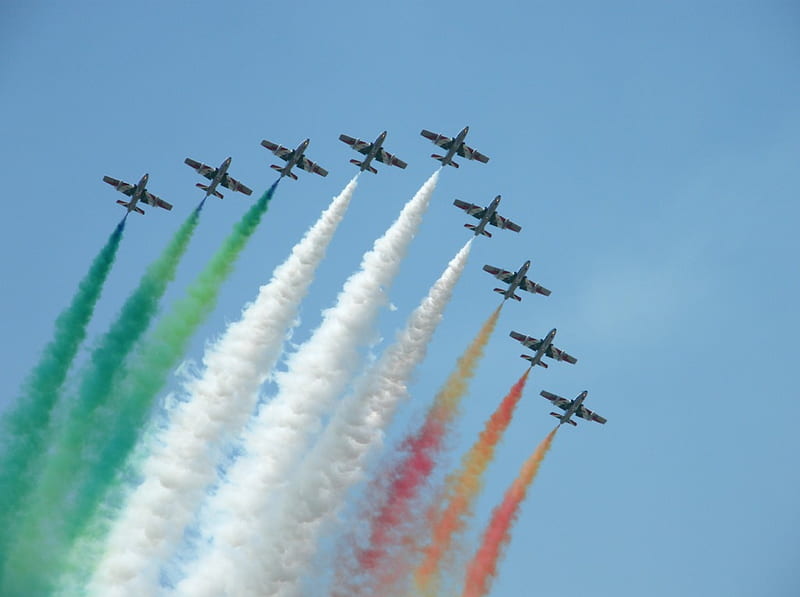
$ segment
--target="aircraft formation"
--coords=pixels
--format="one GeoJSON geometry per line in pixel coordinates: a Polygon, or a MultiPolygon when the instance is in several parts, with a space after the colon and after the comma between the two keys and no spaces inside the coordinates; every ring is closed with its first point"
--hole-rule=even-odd
{"type": "MultiPolygon", "coordinates": [[[[377,174],[377,169],[371,165],[373,161],[405,169],[408,164],[383,148],[388,131],[382,131],[372,143],[342,133],[338,138],[365,158],[349,160],[361,170],[377,174]]],[[[430,155],[444,166],[460,167],[453,157],[457,156],[487,164],[489,157],[466,145],[465,140],[470,128],[466,125],[454,138],[424,129],[419,133],[445,151],[444,155],[434,153],[430,155]]],[[[532,263],[528,259],[514,272],[486,264],[482,269],[506,284],[506,289],[494,287],[493,291],[502,295],[504,301],[511,298],[521,302],[522,297],[516,293],[517,289],[549,297],[552,291],[526,277],[532,263]]],[[[463,224],[477,236],[493,237],[486,229],[487,225],[516,232],[521,232],[521,226],[499,214],[497,210],[502,196],[498,195],[485,207],[455,199],[454,206],[478,220],[478,224],[463,224]]],[[[292,171],[294,167],[325,177],[328,171],[304,155],[311,139],[305,138],[294,150],[265,139],[260,144],[284,161],[284,165],[271,165],[281,176],[297,180],[298,176],[292,171]]],[[[227,157],[217,169],[187,157],[184,162],[208,180],[209,184],[199,183],[195,185],[206,193],[204,199],[212,195],[222,199],[224,195],[215,189],[219,186],[250,196],[252,190],[227,174],[233,158],[227,157]]],[[[543,356],[575,365],[578,359],[552,345],[557,331],[554,327],[542,340],[511,330],[510,336],[528,348],[535,351],[535,355],[520,354],[533,367],[537,365],[547,368],[548,364],[542,361],[543,356]]],[[[172,210],[172,205],[149,192],[146,188],[149,176],[145,173],[136,186],[104,175],[103,180],[130,198],[130,201],[117,200],[129,212],[145,213],[137,204],[141,202],[168,210],[172,210]]],[[[584,390],[572,401],[544,390],[540,394],[565,413],[549,413],[559,419],[559,424],[567,423],[577,426],[572,416],[604,424],[607,420],[582,405],[589,391],[584,390]]]]}

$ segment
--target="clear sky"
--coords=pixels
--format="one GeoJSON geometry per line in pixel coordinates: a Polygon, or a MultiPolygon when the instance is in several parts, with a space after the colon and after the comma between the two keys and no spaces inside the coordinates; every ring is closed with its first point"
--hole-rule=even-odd
{"type": "MultiPolygon", "coordinates": [[[[588,406],[608,418],[608,424],[561,429],[523,510],[492,595],[786,596],[800,593],[800,469],[798,465],[800,398],[793,372],[798,333],[798,159],[800,152],[800,10],[796,2],[494,2],[454,1],[356,2],[5,2],[0,5],[0,147],[4,196],[0,232],[1,405],[7,408],[91,261],[123,213],[103,174],[134,183],[148,171],[151,191],[176,205],[173,211],[130,216],[121,252],[97,309],[90,336],[102,333],[144,270],[200,198],[197,175],[181,162],[186,156],[214,165],[232,155],[231,173],[259,194],[274,180],[273,157],[258,144],[265,138],[291,147],[310,136],[309,156],[331,172],[327,179],[308,174],[281,182],[270,209],[187,357],[199,360],[205,342],[225,329],[328,202],[356,172],[340,132],[370,140],[387,129],[386,148],[410,164],[405,171],[381,167],[379,176],[362,175],[353,203],[306,300],[295,339],[305,340],[365,251],[438,164],[428,157],[435,147],[418,135],[422,127],[452,135],[469,124],[469,143],[492,159],[444,171],[431,208],[390,295],[396,311],[387,310],[379,322],[387,342],[468,236],[453,198],[484,204],[502,193],[501,212],[524,226],[521,234],[497,231],[492,239],[478,239],[465,274],[412,387],[413,398],[391,435],[399,438],[409,418],[425,408],[461,350],[499,301],[483,263],[512,269],[532,258],[532,278],[554,291],[550,297],[526,295],[522,303],[507,304],[465,406],[455,455],[471,443],[487,415],[526,367],[510,329],[539,336],[558,326],[557,345],[580,358],[576,367],[560,364],[535,371],[480,502],[471,542],[527,456],[554,424],[540,389],[570,396],[589,388],[588,406]]],[[[211,199],[164,306],[178,297],[253,199],[227,191],[224,201],[211,199]]]]}

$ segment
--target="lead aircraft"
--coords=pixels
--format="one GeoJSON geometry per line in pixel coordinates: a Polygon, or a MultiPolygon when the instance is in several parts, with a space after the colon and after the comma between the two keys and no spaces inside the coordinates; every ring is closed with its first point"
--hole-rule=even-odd
{"type": "Polygon", "coordinates": [[[143,215],[146,213],[137,205],[139,201],[149,205],[162,208],[167,210],[171,210],[173,206],[169,203],[152,194],[146,188],[149,176],[146,172],[141,178],[139,182],[135,185],[107,176],[103,176],[103,181],[113,186],[120,192],[130,197],[130,201],[117,200],[116,203],[126,207],[128,213],[134,211],[143,215]]]}
{"type": "Polygon", "coordinates": [[[269,166],[281,173],[281,177],[288,176],[295,180],[298,178],[291,170],[295,165],[304,170],[318,174],[326,177],[329,172],[304,156],[304,152],[311,141],[307,138],[299,144],[297,148],[293,150],[279,145],[266,140],[262,140],[261,145],[273,152],[275,155],[287,162],[284,166],[274,165],[269,166]]]}
{"type": "Polygon", "coordinates": [[[603,417],[586,408],[582,404],[588,394],[588,391],[581,392],[575,399],[571,400],[546,391],[541,391],[540,395],[549,400],[557,407],[566,412],[563,415],[558,413],[552,412],[548,414],[559,419],[559,424],[568,423],[577,427],[577,423],[570,419],[572,415],[591,421],[597,422],[604,425],[608,420],[603,417]]]}

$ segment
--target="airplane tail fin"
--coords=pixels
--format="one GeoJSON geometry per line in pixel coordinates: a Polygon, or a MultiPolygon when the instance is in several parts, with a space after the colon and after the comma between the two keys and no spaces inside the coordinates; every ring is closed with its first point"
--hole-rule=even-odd
{"type": "Polygon", "coordinates": [[[500,288],[494,288],[493,291],[498,293],[501,294],[505,294],[506,291],[500,288]]]}
{"type": "MultiPolygon", "coordinates": [[[[550,412],[549,414],[559,419],[564,415],[562,415],[554,412],[550,412]]],[[[566,422],[576,427],[577,427],[577,423],[571,419],[568,419],[566,422]]]]}
{"type": "Polygon", "coordinates": [[[123,206],[129,210],[130,211],[134,211],[142,215],[146,214],[143,210],[137,206],[135,206],[131,209],[130,205],[132,205],[128,202],[126,202],[122,200],[117,200],[116,203],[123,206]]]}
{"type": "Polygon", "coordinates": [[[444,163],[445,156],[440,155],[436,154],[431,154],[431,157],[438,160],[443,163],[443,165],[447,165],[451,165],[456,168],[459,168],[459,164],[452,160],[452,159],[446,164],[444,164],[444,163]]]}
{"type": "MultiPolygon", "coordinates": [[[[475,225],[469,224],[464,224],[464,228],[465,227],[473,231],[475,231],[477,227],[475,225]]],[[[482,230],[480,234],[490,238],[492,237],[492,234],[488,232],[484,229],[485,230],[482,230]]]]}
{"type": "Polygon", "coordinates": [[[512,294],[511,298],[513,298],[519,302],[521,302],[522,299],[521,296],[520,296],[516,294],[512,294]]]}
{"type": "Polygon", "coordinates": [[[298,180],[298,176],[292,172],[288,172],[288,176],[289,176],[294,180],[298,180]]]}

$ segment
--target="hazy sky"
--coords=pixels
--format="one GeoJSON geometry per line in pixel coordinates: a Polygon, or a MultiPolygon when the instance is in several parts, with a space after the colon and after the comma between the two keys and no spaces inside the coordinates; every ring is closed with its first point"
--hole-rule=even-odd
{"type": "MultiPolygon", "coordinates": [[[[363,254],[437,166],[422,127],[451,135],[469,124],[468,143],[492,159],[444,171],[430,210],[390,295],[395,307],[381,315],[381,338],[387,343],[469,234],[453,198],[484,204],[502,193],[501,213],[524,226],[521,235],[496,230],[493,239],[480,239],[391,437],[397,438],[428,404],[456,357],[499,301],[483,263],[513,269],[532,258],[531,277],[553,291],[550,297],[526,295],[522,303],[507,304],[465,406],[453,461],[471,443],[489,413],[526,367],[510,329],[539,336],[558,326],[557,345],[580,358],[577,365],[556,364],[536,371],[495,463],[466,547],[468,553],[518,467],[554,424],[540,389],[570,396],[588,388],[587,406],[610,420],[561,430],[524,507],[492,595],[795,596],[800,590],[800,469],[798,465],[800,398],[793,374],[798,326],[798,159],[800,148],[800,10],[795,2],[564,3],[443,1],[433,2],[7,2],[0,6],[0,149],[4,194],[0,233],[0,325],[3,333],[0,402],[6,408],[52,333],[52,324],[123,212],[103,174],[134,183],[149,171],[149,189],[176,206],[130,217],[120,253],[90,328],[91,339],[103,332],[145,269],[202,196],[185,156],[214,165],[232,155],[231,174],[260,194],[274,179],[274,156],[258,145],[265,138],[291,147],[310,136],[308,156],[330,171],[327,179],[301,172],[299,181],[283,180],[268,213],[186,358],[200,359],[204,344],[232,322],[319,213],[355,173],[350,149],[336,138],[341,132],[369,140],[388,129],[386,148],[410,165],[362,175],[352,205],[304,305],[295,340],[306,340],[363,254]]],[[[164,307],[177,299],[253,199],[228,191],[223,201],[211,199],[164,307]]]]}

